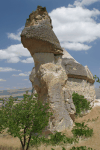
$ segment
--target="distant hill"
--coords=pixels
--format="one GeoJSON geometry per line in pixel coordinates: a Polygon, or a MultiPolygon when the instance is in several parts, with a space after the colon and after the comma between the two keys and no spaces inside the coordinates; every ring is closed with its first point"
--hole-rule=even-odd
{"type": "MultiPolygon", "coordinates": [[[[7,97],[8,94],[8,96],[11,95],[14,97],[16,97],[17,95],[18,99],[22,99],[23,98],[23,94],[27,94],[26,93],[25,91],[29,90],[28,94],[29,92],[31,95],[32,90],[32,87],[28,88],[26,88],[18,89],[8,90],[0,91],[0,98],[3,94],[4,97],[7,97]],[[12,95],[15,94],[15,96],[12,95]]],[[[100,88],[95,88],[96,95],[96,99],[100,99],[100,88]]]]}

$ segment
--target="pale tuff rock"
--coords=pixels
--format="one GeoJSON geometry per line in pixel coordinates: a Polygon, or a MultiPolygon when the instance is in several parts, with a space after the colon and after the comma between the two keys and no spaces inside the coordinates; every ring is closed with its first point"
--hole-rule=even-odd
{"type": "MultiPolygon", "coordinates": [[[[49,118],[49,124],[45,129],[46,131],[49,130],[53,133],[55,130],[59,132],[60,130],[60,132],[69,127],[73,127],[73,122],[75,118],[76,109],[74,103],[73,104],[72,94],[75,90],[79,95],[84,95],[85,99],[86,97],[88,101],[90,101],[92,106],[93,106],[95,98],[95,94],[94,85],[95,80],[93,80],[93,76],[89,69],[88,68],[83,66],[78,62],[63,48],[61,48],[60,44],[57,38],[52,29],[52,23],[50,18],[45,8],[38,6],[36,11],[31,13],[21,34],[21,40],[24,47],[28,49],[32,56],[34,60],[35,67],[33,67],[32,71],[29,78],[32,83],[32,87],[34,88],[33,93],[35,92],[39,95],[37,100],[41,100],[44,105],[45,102],[49,102],[50,110],[53,114],[54,115],[49,118]]],[[[85,114],[87,113],[86,111],[85,114]]]]}
{"type": "MultiPolygon", "coordinates": [[[[92,73],[89,70],[88,72],[85,68],[85,67],[78,63],[75,63],[73,59],[66,58],[62,58],[61,60],[60,56],[59,54],[59,59],[57,59],[57,56],[53,57],[55,58],[53,62],[53,63],[56,62],[56,64],[61,64],[64,69],[65,70],[67,75],[68,75],[68,79],[64,88],[62,89],[66,91],[65,93],[67,93],[68,90],[71,96],[74,91],[81,95],[85,95],[84,96],[87,100],[91,102],[91,106],[93,106],[95,98],[96,98],[94,86],[94,82],[92,73]],[[76,66],[76,67],[73,66],[77,65],[76,66]],[[90,76],[89,73],[89,72],[90,72],[90,76]],[[66,90],[67,88],[67,92],[66,90]]],[[[43,60],[49,60],[46,54],[44,55],[41,52],[41,54],[37,54],[37,56],[39,55],[41,58],[37,59],[38,60],[40,60],[41,63],[42,59],[43,58],[43,60]],[[44,56],[44,59],[43,57],[44,56]]],[[[32,74],[34,72],[35,75],[35,68],[34,68],[31,73],[32,74]]],[[[68,111],[72,113],[74,111],[67,109],[69,110],[68,111]]],[[[69,107],[69,104],[67,104],[68,109],[69,107]]],[[[50,58],[52,59],[50,60],[54,59],[51,57],[50,58]]],[[[67,99],[69,98],[65,98],[65,100],[67,99]]],[[[51,56],[52,54],[49,55],[51,56]]],[[[38,61],[36,61],[38,62],[40,62],[38,61]]],[[[45,63],[47,63],[46,61],[45,63]]],[[[32,79],[32,75],[31,76],[32,79]]],[[[69,97],[71,97],[70,95],[69,97]]],[[[69,103],[68,101],[67,103],[69,103]]],[[[33,87],[34,89],[34,86],[33,87]]]]}
{"type": "Polygon", "coordinates": [[[71,58],[75,61],[73,62],[80,63],[76,61],[64,48],[62,48],[63,50],[63,54],[65,55],[62,55],[62,58],[70,58],[71,60],[71,58]]]}
{"type": "Polygon", "coordinates": [[[34,79],[34,87],[39,95],[38,99],[42,101],[43,103],[48,102],[50,103],[50,111],[53,112],[54,116],[51,117],[51,122],[50,127],[52,131],[57,130],[61,131],[63,127],[64,124],[66,128],[67,127],[72,125],[72,121],[69,115],[64,106],[64,95],[62,89],[62,88],[67,80],[67,76],[65,72],[61,66],[55,66],[57,65],[50,63],[45,64],[41,65],[34,79]]]}

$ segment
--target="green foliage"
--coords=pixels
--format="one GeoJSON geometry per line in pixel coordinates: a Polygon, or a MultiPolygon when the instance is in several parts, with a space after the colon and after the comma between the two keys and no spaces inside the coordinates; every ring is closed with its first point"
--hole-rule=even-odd
{"type": "MultiPolygon", "coordinates": [[[[72,147],[73,148],[69,150],[87,150],[86,147],[87,146],[82,146],[80,147],[76,147],[78,148],[72,147]]],[[[93,150],[93,149],[89,147],[88,150],[93,150]]],[[[62,150],[66,150],[63,146],[62,149],[62,150]]],[[[52,147],[51,150],[54,150],[52,147]]]]}
{"type": "Polygon", "coordinates": [[[52,146],[59,145],[60,145],[62,141],[63,145],[64,143],[68,143],[72,144],[73,142],[78,143],[79,139],[76,139],[76,137],[74,138],[70,138],[66,137],[63,133],[61,136],[61,132],[54,131],[57,133],[53,134],[55,135],[49,134],[50,135],[50,139],[46,139],[43,135],[41,138],[38,138],[37,136],[32,139],[34,140],[30,142],[30,145],[33,146],[33,145],[36,146],[36,147],[41,145],[41,143],[46,144],[46,146],[49,145],[54,145],[52,146]]]}
{"type": "Polygon", "coordinates": [[[78,95],[78,93],[73,92],[72,96],[73,102],[75,106],[76,110],[76,115],[82,116],[80,115],[81,113],[81,111],[91,110],[93,108],[91,107],[90,106],[90,102],[87,102],[87,100],[83,98],[85,97],[81,95],[78,95]]]}
{"type": "MultiPolygon", "coordinates": [[[[95,119],[92,119],[92,121],[97,121],[99,116],[95,119]]],[[[90,122],[91,120],[89,118],[87,122],[90,122]]]]}
{"type": "Polygon", "coordinates": [[[97,79],[99,80],[95,81],[100,83],[100,81],[99,76],[98,78],[95,74],[93,77],[93,79],[97,79]]]}
{"type": "MultiPolygon", "coordinates": [[[[93,150],[92,148],[89,147],[88,149],[86,148],[86,146],[80,146],[80,147],[76,147],[76,148],[73,146],[72,149],[69,150],[93,150]]],[[[64,148],[63,150],[65,150],[64,148]]],[[[94,150],[96,150],[94,149],[94,150]]]]}
{"type": "Polygon", "coordinates": [[[82,136],[85,135],[85,137],[89,137],[93,135],[93,129],[89,129],[86,124],[84,127],[84,121],[81,125],[81,123],[76,123],[75,121],[75,124],[76,126],[74,126],[71,132],[73,133],[74,137],[82,136]],[[77,127],[78,129],[75,128],[77,127]],[[86,128],[87,126],[87,130],[86,128]]]}
{"type": "Polygon", "coordinates": [[[54,131],[57,133],[53,134],[55,135],[49,134],[50,135],[50,139],[45,139],[45,137],[43,136],[40,138],[35,137],[33,141],[30,143],[32,147],[33,143],[35,145],[36,143],[39,147],[41,142],[43,143],[46,143],[46,146],[52,144],[53,146],[58,145],[60,145],[62,141],[62,144],[67,143],[73,144],[73,142],[78,143],[79,139],[77,139],[81,136],[84,137],[82,136],[87,137],[91,137],[93,134],[93,129],[89,129],[86,124],[84,127],[84,121],[81,125],[81,123],[76,123],[75,121],[75,125],[77,125],[73,128],[71,132],[73,133],[73,138],[70,138],[66,137],[63,133],[61,136],[61,132],[54,131]]]}
{"type": "MultiPolygon", "coordinates": [[[[53,115],[52,113],[48,112],[45,111],[50,108],[45,106],[49,105],[46,102],[44,107],[41,101],[36,102],[34,99],[32,101],[32,96],[27,95],[28,92],[25,92],[27,93],[23,95],[24,97],[24,98],[21,102],[17,104],[12,107],[14,99],[11,96],[10,98],[6,105],[5,106],[7,107],[2,106],[2,110],[0,110],[0,131],[2,131],[4,129],[8,128],[7,133],[8,133],[13,136],[19,138],[22,145],[22,149],[24,150],[25,144],[27,144],[27,146],[26,150],[28,150],[30,141],[31,141],[32,133],[37,133],[41,134],[43,129],[48,125],[49,119],[50,116],[53,115]],[[27,134],[29,137],[28,142],[26,142],[26,138],[27,134]],[[24,133],[20,131],[22,129],[24,129],[24,133]],[[22,137],[24,137],[24,141],[22,141],[22,137]],[[42,109],[43,107],[43,111],[42,109]]],[[[3,103],[4,105],[4,101],[3,99],[3,103]]]]}

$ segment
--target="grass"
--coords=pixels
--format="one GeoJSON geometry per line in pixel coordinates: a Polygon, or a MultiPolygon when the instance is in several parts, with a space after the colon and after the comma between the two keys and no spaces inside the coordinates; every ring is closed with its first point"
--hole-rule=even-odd
{"type": "MultiPolygon", "coordinates": [[[[84,116],[76,114],[75,116],[75,120],[73,128],[69,128],[61,132],[55,132],[54,136],[53,134],[52,134],[47,137],[49,138],[45,138],[44,134],[42,134],[42,137],[36,138],[35,136],[34,138],[34,142],[32,142],[31,141],[29,150],[36,150],[34,149],[43,150],[87,150],[89,149],[94,150],[99,150],[100,144],[99,145],[100,137],[100,117],[99,119],[100,113],[100,106],[93,108],[90,113],[84,116]],[[88,147],[88,148],[86,147],[87,145],[88,147]],[[93,148],[90,148],[91,147],[93,148]]],[[[14,138],[10,135],[7,135],[6,133],[6,129],[5,131],[0,138],[0,150],[22,150],[21,148],[21,144],[18,138],[14,138]],[[7,136],[3,137],[5,134],[7,136]],[[6,147],[5,145],[6,142],[6,147]]]]}

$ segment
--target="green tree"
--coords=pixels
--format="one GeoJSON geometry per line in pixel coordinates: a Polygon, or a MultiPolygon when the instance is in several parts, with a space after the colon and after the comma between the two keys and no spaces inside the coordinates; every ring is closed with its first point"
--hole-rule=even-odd
{"type": "Polygon", "coordinates": [[[98,77],[95,75],[92,77],[96,80],[97,79],[96,83],[97,82],[99,82],[100,84],[100,80],[99,77],[98,77]]]}
{"type": "MultiPolygon", "coordinates": [[[[30,141],[31,141],[32,137],[34,138],[34,134],[33,136],[32,133],[37,133],[41,134],[43,129],[48,125],[49,119],[50,116],[53,115],[52,113],[48,112],[49,106],[47,108],[48,103],[44,103],[46,104],[43,106],[41,101],[34,100],[34,98],[32,101],[32,96],[30,97],[29,95],[23,94],[24,98],[21,102],[17,104],[12,107],[14,99],[15,98],[10,97],[9,100],[5,106],[6,107],[2,106],[2,109],[0,111],[0,132],[5,129],[8,128],[7,133],[15,137],[18,137],[20,140],[22,147],[23,150],[27,144],[26,150],[28,150],[30,141]],[[26,142],[26,138],[27,134],[29,136],[28,141],[29,142],[26,142]],[[24,137],[24,141],[22,141],[22,137],[24,137]],[[22,129],[23,129],[23,131],[19,131],[22,129]],[[43,111],[42,109],[43,107],[43,111]]],[[[36,96],[37,98],[37,94],[33,94],[36,96]]],[[[3,100],[3,104],[4,104],[4,100],[2,99],[3,100]]],[[[14,100],[16,101],[18,98],[14,100]]],[[[25,92],[28,93],[28,91],[25,92]]]]}

